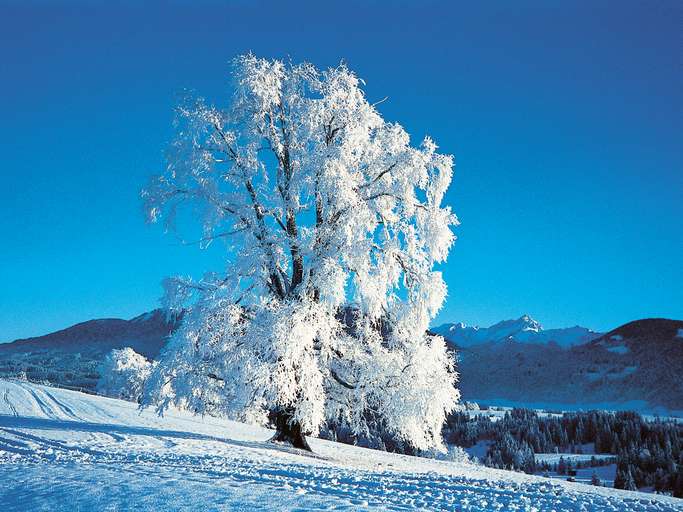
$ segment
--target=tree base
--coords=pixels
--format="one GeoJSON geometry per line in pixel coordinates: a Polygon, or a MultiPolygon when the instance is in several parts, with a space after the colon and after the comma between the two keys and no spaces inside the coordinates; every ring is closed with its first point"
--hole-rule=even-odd
{"type": "Polygon", "coordinates": [[[274,421],[276,428],[276,432],[269,442],[286,443],[296,448],[312,452],[305,435],[303,432],[299,423],[291,420],[292,415],[285,412],[279,412],[274,415],[274,421]]]}

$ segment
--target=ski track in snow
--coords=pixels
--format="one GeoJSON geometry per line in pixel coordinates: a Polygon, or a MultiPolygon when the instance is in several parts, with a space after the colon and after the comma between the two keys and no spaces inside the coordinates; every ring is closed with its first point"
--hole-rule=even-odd
{"type": "Polygon", "coordinates": [[[136,404],[20,382],[0,380],[0,511],[60,510],[376,510],[399,511],[407,510],[578,511],[683,511],[683,500],[556,481],[468,464],[438,461],[380,452],[312,439],[313,455],[266,442],[272,431],[216,418],[196,418],[176,410],[161,419],[152,411],[138,412],[136,404]]]}

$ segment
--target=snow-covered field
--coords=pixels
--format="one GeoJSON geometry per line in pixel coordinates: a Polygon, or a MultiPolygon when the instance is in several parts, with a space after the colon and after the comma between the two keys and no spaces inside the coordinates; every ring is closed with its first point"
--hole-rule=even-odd
{"type": "MultiPolygon", "coordinates": [[[[561,456],[567,462],[574,464],[581,462],[588,462],[594,457],[601,465],[593,467],[577,468],[573,468],[576,473],[573,477],[575,481],[590,485],[594,472],[600,480],[602,486],[613,487],[617,466],[616,464],[617,456],[609,454],[598,454],[588,453],[582,454],[560,453],[540,453],[534,455],[536,462],[545,462],[551,464],[558,464],[561,456]]],[[[565,480],[568,478],[568,474],[560,474],[554,471],[548,471],[547,474],[550,478],[565,480]]],[[[546,474],[544,470],[540,470],[536,473],[540,475],[546,474]]]]}
{"type": "Polygon", "coordinates": [[[561,457],[567,462],[571,461],[572,463],[583,462],[589,462],[593,458],[600,461],[616,460],[616,456],[609,454],[597,454],[587,453],[583,454],[563,453],[538,453],[534,455],[536,462],[546,462],[550,464],[558,464],[561,457]]]}
{"type": "Polygon", "coordinates": [[[352,510],[367,508],[377,510],[509,510],[564,511],[683,510],[683,500],[557,481],[473,465],[396,455],[312,439],[314,456],[267,443],[272,431],[234,422],[212,418],[196,418],[178,410],[160,418],[151,411],[138,412],[136,404],[16,381],[0,381],[0,508],[3,512],[41,510],[352,510]]]}
{"type": "MultiPolygon", "coordinates": [[[[616,464],[608,464],[608,465],[593,467],[581,468],[576,470],[576,475],[573,477],[576,482],[580,482],[586,485],[591,485],[593,472],[600,480],[602,486],[611,487],[613,486],[616,473],[616,464]]],[[[555,479],[565,480],[568,478],[566,474],[562,475],[555,472],[551,471],[547,473],[550,478],[555,479]]],[[[543,472],[539,472],[538,474],[543,474],[543,472]]]]}
{"type": "Polygon", "coordinates": [[[540,417],[561,417],[563,413],[577,412],[594,410],[609,411],[636,411],[647,421],[671,421],[683,423],[683,410],[666,409],[659,407],[653,407],[644,401],[627,401],[618,403],[614,402],[588,403],[579,404],[534,402],[521,402],[504,399],[484,399],[470,398],[471,402],[475,403],[487,409],[464,411],[473,416],[480,414],[490,417],[493,421],[504,416],[508,412],[515,408],[533,409],[540,417]]]}

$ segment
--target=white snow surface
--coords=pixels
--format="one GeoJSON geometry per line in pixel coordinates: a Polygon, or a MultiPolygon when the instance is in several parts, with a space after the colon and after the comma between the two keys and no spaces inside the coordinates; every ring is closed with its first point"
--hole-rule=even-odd
{"type": "Polygon", "coordinates": [[[380,452],[311,438],[314,455],[267,442],[273,431],[222,419],[195,417],[186,412],[170,410],[163,418],[148,410],[140,412],[134,403],[16,381],[0,381],[0,510],[5,512],[43,510],[357,510],[438,510],[613,511],[632,510],[683,511],[683,501],[668,497],[596,487],[487,468],[469,463],[441,461],[380,452]]]}
{"type": "Polygon", "coordinates": [[[563,453],[539,453],[534,455],[536,462],[546,462],[550,464],[554,464],[559,463],[561,457],[566,461],[571,461],[572,463],[581,462],[589,462],[593,456],[597,460],[603,461],[616,459],[616,455],[606,454],[585,454],[563,453]]]}

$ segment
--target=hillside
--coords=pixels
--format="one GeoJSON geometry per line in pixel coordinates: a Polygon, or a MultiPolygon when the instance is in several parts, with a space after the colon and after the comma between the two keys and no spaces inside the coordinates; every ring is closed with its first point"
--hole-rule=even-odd
{"type": "Polygon", "coordinates": [[[149,359],[157,357],[167,338],[177,325],[178,321],[169,319],[161,310],[155,310],[129,320],[115,319],[100,319],[87,321],[47,335],[0,344],[0,376],[24,376],[33,381],[44,381],[61,385],[93,390],[98,377],[97,366],[102,360],[105,354],[115,348],[130,347],[149,359]]]}
{"type": "MultiPolygon", "coordinates": [[[[603,335],[582,327],[545,330],[527,314],[518,319],[500,322],[488,328],[468,327],[461,324],[446,324],[433,330],[445,337],[457,354],[461,388],[463,399],[499,404],[508,404],[569,409],[582,408],[632,409],[644,412],[681,413],[683,409],[683,380],[679,377],[683,364],[683,321],[660,319],[635,320],[603,335]]],[[[179,320],[169,320],[159,309],[129,320],[111,319],[91,320],[51,334],[0,345],[0,377],[25,376],[30,380],[90,390],[94,389],[98,377],[97,366],[110,349],[129,346],[149,359],[156,358],[168,336],[178,324],[179,320]]]]}
{"type": "Polygon", "coordinates": [[[681,499],[559,481],[512,472],[489,469],[466,462],[449,462],[380,452],[311,438],[314,455],[265,442],[273,431],[215,418],[197,418],[175,410],[160,418],[150,411],[140,413],[132,403],[20,382],[0,381],[0,463],[3,477],[0,481],[0,500],[3,512],[34,510],[250,510],[458,510],[469,511],[500,510],[682,511],[681,499]]]}
{"type": "Polygon", "coordinates": [[[510,340],[504,343],[492,342],[462,347],[451,341],[459,357],[460,385],[464,399],[485,401],[554,406],[558,408],[603,408],[669,412],[683,410],[683,381],[679,375],[683,364],[683,337],[679,336],[683,321],[660,319],[646,319],[628,323],[584,344],[564,348],[556,344],[528,344],[510,340]]]}

